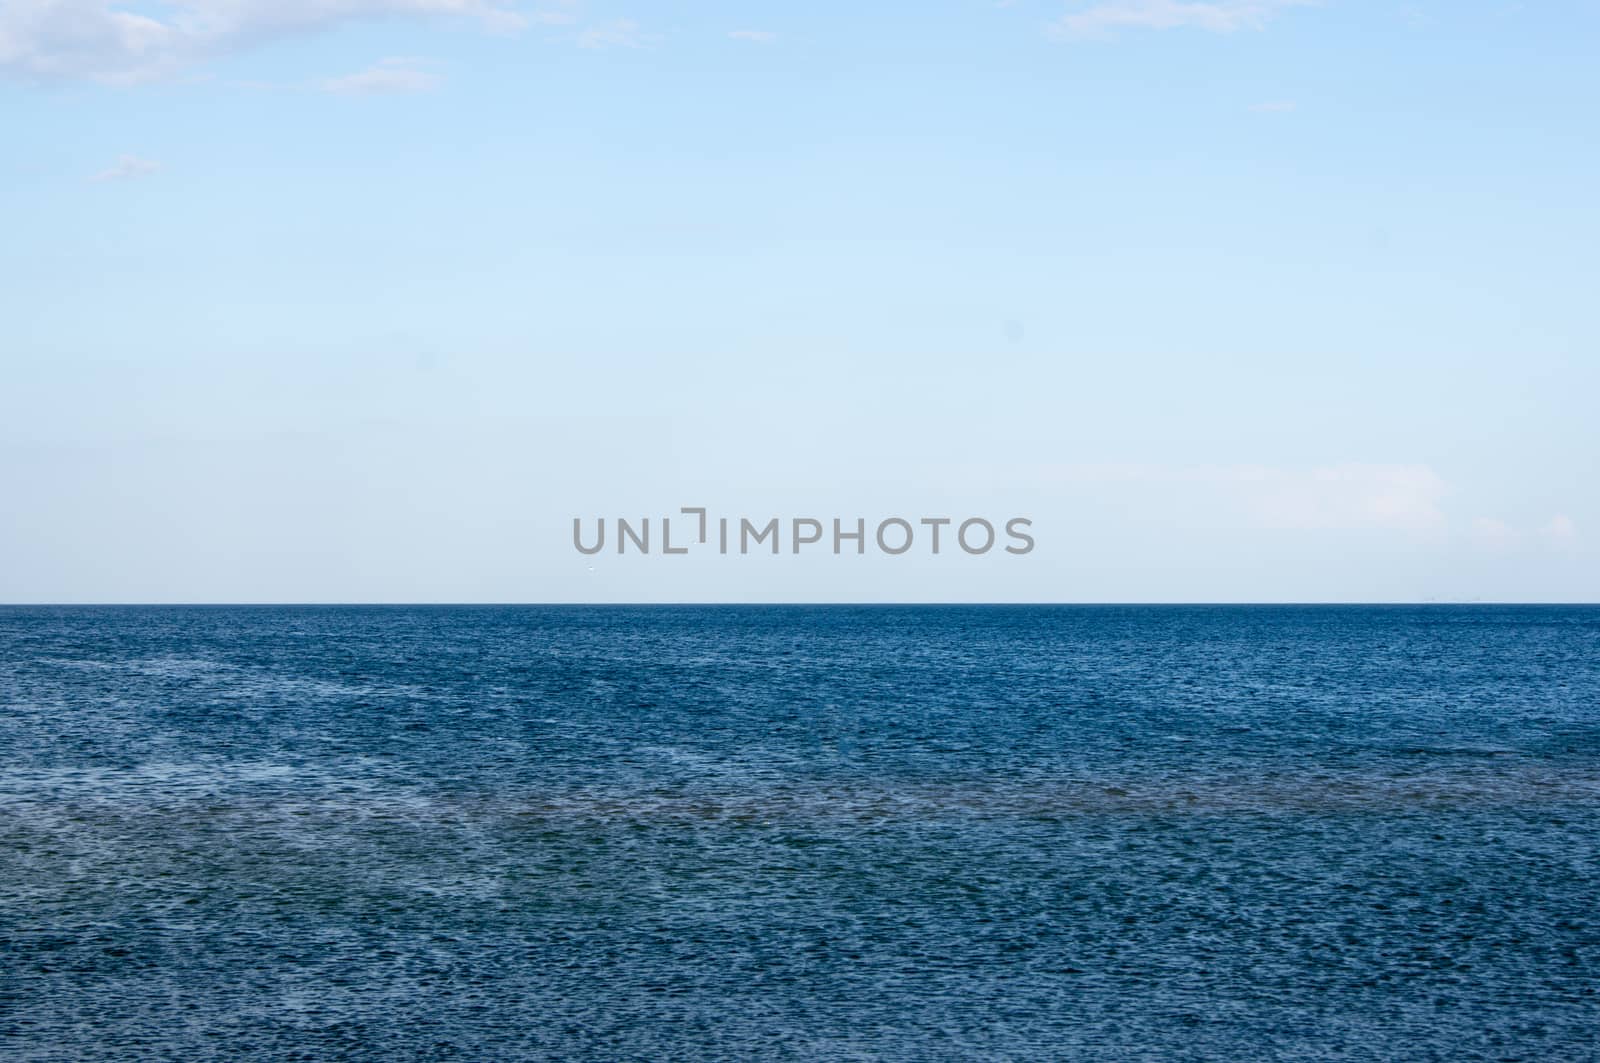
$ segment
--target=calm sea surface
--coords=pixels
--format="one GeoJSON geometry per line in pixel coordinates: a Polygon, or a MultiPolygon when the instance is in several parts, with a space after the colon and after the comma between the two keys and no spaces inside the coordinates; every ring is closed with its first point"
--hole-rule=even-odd
{"type": "Polygon", "coordinates": [[[1600,607],[300,608],[0,608],[0,1058],[21,1060],[460,1059],[750,1060],[1195,1059],[1593,1060],[1600,1054],[1600,607]]]}

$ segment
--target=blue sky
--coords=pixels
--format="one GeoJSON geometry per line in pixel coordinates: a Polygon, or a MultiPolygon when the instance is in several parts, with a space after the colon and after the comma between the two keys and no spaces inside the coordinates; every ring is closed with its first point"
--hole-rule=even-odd
{"type": "Polygon", "coordinates": [[[8,211],[0,255],[0,601],[1064,600],[1600,600],[1597,263],[1600,240],[1600,8],[1585,2],[1530,4],[1130,0],[887,4],[494,3],[487,0],[198,0],[174,4],[12,0],[0,3],[0,187],[8,211]],[[571,517],[660,515],[689,504],[736,516],[1031,516],[1040,546],[1028,557],[583,558],[570,548],[571,517]]]}

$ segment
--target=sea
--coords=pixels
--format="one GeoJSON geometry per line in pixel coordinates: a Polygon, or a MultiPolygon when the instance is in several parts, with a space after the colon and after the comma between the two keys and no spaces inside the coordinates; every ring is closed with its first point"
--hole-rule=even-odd
{"type": "Polygon", "coordinates": [[[0,1058],[8,1060],[1592,1060],[1600,1058],[1600,607],[1445,606],[7,607],[0,610],[0,1058]]]}

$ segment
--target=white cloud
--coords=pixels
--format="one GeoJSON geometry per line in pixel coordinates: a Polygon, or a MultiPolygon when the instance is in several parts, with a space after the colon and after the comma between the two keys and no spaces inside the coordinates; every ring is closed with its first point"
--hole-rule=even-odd
{"type": "Polygon", "coordinates": [[[1447,489],[1442,479],[1428,466],[1350,463],[1304,470],[1266,469],[1234,469],[1226,478],[1243,490],[1248,508],[1265,526],[1290,529],[1356,529],[1366,527],[1422,532],[1439,529],[1445,522],[1439,504],[1447,489]]]}
{"type": "Polygon", "coordinates": [[[648,43],[649,38],[636,21],[629,19],[616,19],[588,28],[578,35],[578,42],[582,47],[595,49],[618,47],[638,48],[648,43]]]}
{"type": "Polygon", "coordinates": [[[581,0],[551,0],[528,13],[526,17],[529,22],[550,25],[568,25],[578,21],[578,10],[581,0]]]}
{"type": "Polygon", "coordinates": [[[759,44],[769,44],[775,42],[778,36],[775,32],[762,30],[751,30],[746,29],[730,31],[728,35],[730,38],[759,44]]]}
{"type": "Polygon", "coordinates": [[[1170,488],[1189,484],[1242,516],[1248,524],[1277,530],[1340,530],[1385,529],[1426,535],[1443,531],[1447,520],[1439,505],[1448,492],[1446,483],[1427,465],[1347,463],[1307,468],[1255,465],[1078,465],[1052,469],[1050,478],[1073,483],[1146,485],[1170,488]]]}
{"type": "Polygon", "coordinates": [[[1469,535],[1479,545],[1494,549],[1501,549],[1512,545],[1520,538],[1519,533],[1502,519],[1479,516],[1470,522],[1469,535]]]}
{"type": "Polygon", "coordinates": [[[160,169],[159,163],[130,154],[123,154],[112,167],[93,176],[91,180],[97,182],[103,182],[134,179],[152,174],[160,169]]]}
{"type": "Polygon", "coordinates": [[[1492,549],[1503,549],[1536,545],[1538,541],[1557,547],[1569,547],[1577,542],[1579,533],[1576,523],[1570,516],[1557,515],[1536,529],[1520,528],[1497,518],[1477,517],[1470,522],[1468,536],[1475,544],[1492,549]]]}
{"type": "MultiPolygon", "coordinates": [[[[309,31],[360,19],[396,16],[433,16],[471,19],[492,30],[514,30],[526,25],[529,19],[515,10],[512,0],[171,0],[163,5],[133,5],[115,0],[9,0],[0,7],[0,71],[32,80],[87,79],[112,84],[129,84],[163,78],[191,65],[276,36],[309,31]]],[[[561,5],[547,9],[560,17],[561,5]]]]}
{"type": "Polygon", "coordinates": [[[1579,533],[1575,521],[1570,517],[1563,515],[1556,515],[1541,529],[1541,533],[1546,539],[1559,544],[1568,544],[1576,541],[1579,533]]]}
{"type": "Polygon", "coordinates": [[[443,82],[442,76],[426,68],[426,61],[406,58],[388,58],[358,73],[326,80],[320,84],[324,91],[341,94],[360,95],[412,93],[430,91],[439,87],[443,82]]]}
{"type": "Polygon", "coordinates": [[[1103,0],[1089,5],[1075,5],[1078,9],[1063,16],[1052,25],[1052,33],[1066,37],[1100,36],[1121,29],[1141,29],[1158,30],[1194,28],[1220,33],[1228,33],[1243,29],[1259,29],[1283,10],[1312,4],[1317,0],[1103,0]]]}

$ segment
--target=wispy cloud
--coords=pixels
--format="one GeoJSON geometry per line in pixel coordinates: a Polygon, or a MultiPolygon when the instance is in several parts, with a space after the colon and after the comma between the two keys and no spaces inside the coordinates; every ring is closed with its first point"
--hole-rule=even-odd
{"type": "Polygon", "coordinates": [[[590,27],[578,35],[578,42],[582,47],[594,49],[623,47],[628,48],[639,48],[650,42],[651,38],[644,33],[639,23],[631,19],[622,18],[613,20],[590,27]]]}
{"type": "Polygon", "coordinates": [[[1516,543],[1520,537],[1518,532],[1506,522],[1498,518],[1479,516],[1470,521],[1468,532],[1470,539],[1479,546],[1494,550],[1507,549],[1516,543]]]}
{"type": "Polygon", "coordinates": [[[1123,487],[1164,495],[1184,487],[1234,513],[1247,525],[1279,531],[1313,531],[1382,529],[1432,537],[1443,532],[1448,522],[1440,504],[1448,493],[1447,483],[1429,466],[1413,464],[1345,463],[1310,467],[1240,464],[1218,465],[1083,464],[1038,468],[1029,475],[1046,482],[1123,487]]]}
{"type": "Polygon", "coordinates": [[[1312,5],[1317,0],[1102,0],[1088,5],[1081,4],[1052,24],[1052,33],[1064,37],[1084,37],[1101,36],[1125,29],[1160,30],[1191,28],[1220,33],[1229,33],[1244,29],[1259,29],[1286,9],[1312,5]]]}
{"type": "Polygon", "coordinates": [[[777,40],[778,34],[772,31],[745,29],[728,32],[729,38],[760,44],[770,44],[777,40]]]}
{"type": "Polygon", "coordinates": [[[1428,466],[1348,463],[1305,470],[1241,466],[1213,471],[1219,481],[1238,491],[1257,520],[1267,527],[1283,529],[1351,529],[1370,527],[1419,532],[1438,530],[1446,521],[1439,505],[1447,491],[1444,481],[1428,466]]]}
{"type": "Polygon", "coordinates": [[[428,68],[429,63],[425,60],[398,57],[385,59],[363,71],[323,81],[320,87],[327,92],[350,95],[403,94],[431,91],[443,84],[443,76],[428,68]]]}
{"type": "Polygon", "coordinates": [[[1576,523],[1571,517],[1563,515],[1555,515],[1541,530],[1541,534],[1548,540],[1555,543],[1564,545],[1576,542],[1578,538],[1578,528],[1576,523]]]}
{"type": "Polygon", "coordinates": [[[1576,522],[1567,515],[1557,515],[1535,529],[1520,528],[1497,518],[1479,517],[1472,519],[1469,528],[1469,536],[1476,545],[1496,550],[1536,546],[1541,543],[1547,547],[1568,548],[1577,543],[1579,535],[1576,522]]]}
{"type": "Polygon", "coordinates": [[[580,0],[551,0],[531,10],[525,17],[529,22],[548,25],[569,25],[578,21],[579,16],[580,0]]]}
{"type": "Polygon", "coordinates": [[[103,182],[127,180],[147,176],[156,172],[161,168],[159,163],[130,154],[123,154],[112,167],[94,175],[89,179],[94,182],[103,182]]]}
{"type": "Polygon", "coordinates": [[[162,6],[142,5],[139,11],[113,0],[8,0],[0,6],[0,72],[36,81],[84,79],[111,84],[130,84],[166,78],[185,68],[274,37],[317,30],[356,20],[401,16],[445,17],[472,20],[493,31],[511,31],[525,26],[542,13],[559,18],[569,6],[558,2],[535,10],[532,16],[521,14],[512,0],[177,0],[162,6]]]}

